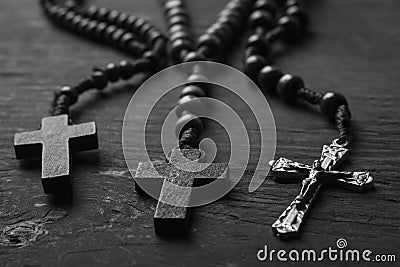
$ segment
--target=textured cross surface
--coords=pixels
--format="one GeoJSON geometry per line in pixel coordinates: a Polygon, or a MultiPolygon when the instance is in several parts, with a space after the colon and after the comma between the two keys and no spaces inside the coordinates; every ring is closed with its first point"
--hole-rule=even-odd
{"type": "Polygon", "coordinates": [[[161,161],[143,162],[139,163],[134,180],[141,179],[140,184],[136,182],[135,187],[138,192],[145,193],[142,187],[153,186],[158,189],[160,193],[154,217],[154,225],[156,234],[164,236],[172,236],[183,235],[187,233],[189,221],[189,209],[186,207],[189,205],[192,193],[192,187],[195,185],[202,185],[217,179],[223,184],[229,182],[229,171],[228,164],[224,163],[200,163],[201,151],[196,149],[174,149],[171,153],[168,161],[161,161]]]}
{"type": "Polygon", "coordinates": [[[348,154],[348,149],[334,143],[328,146],[324,145],[320,159],[315,161],[312,167],[307,165],[281,158],[277,161],[271,162],[271,169],[270,174],[278,181],[286,182],[296,180],[298,181],[302,179],[302,187],[300,192],[285,211],[282,213],[272,226],[274,234],[283,239],[287,239],[297,237],[308,213],[312,205],[321,191],[322,185],[326,182],[336,184],[342,187],[359,192],[363,192],[369,189],[373,188],[373,179],[368,172],[346,172],[332,171],[332,169],[337,168],[346,158],[348,154]]]}
{"type": "Polygon", "coordinates": [[[65,192],[71,188],[70,171],[70,152],[76,152],[89,150],[98,148],[98,141],[95,123],[93,122],[76,125],[68,125],[68,115],[57,115],[59,116],[46,117],[42,119],[41,129],[36,131],[17,133],[14,138],[14,146],[17,159],[36,158],[42,158],[42,182],[45,194],[50,194],[61,193],[65,192]]]}

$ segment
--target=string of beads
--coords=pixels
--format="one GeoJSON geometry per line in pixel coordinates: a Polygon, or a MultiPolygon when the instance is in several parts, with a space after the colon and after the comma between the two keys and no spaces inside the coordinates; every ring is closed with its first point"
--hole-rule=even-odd
{"type": "MultiPolygon", "coordinates": [[[[166,0],[164,3],[164,12],[168,24],[170,51],[171,58],[176,62],[186,62],[212,60],[219,60],[223,55],[232,41],[243,32],[246,19],[249,16],[254,0],[231,0],[219,14],[218,19],[198,39],[196,45],[191,35],[189,24],[189,17],[183,0],[166,0]]],[[[179,139],[179,148],[197,148],[199,140],[204,129],[203,120],[197,116],[200,112],[197,111],[204,109],[200,98],[206,96],[207,84],[207,79],[198,68],[188,77],[187,82],[182,91],[178,103],[177,113],[178,117],[176,124],[176,134],[179,139]]]]}
{"type": "Polygon", "coordinates": [[[279,40],[289,43],[294,43],[300,40],[305,33],[308,25],[308,16],[297,0],[278,1],[274,0],[257,0],[254,5],[253,10],[248,21],[250,27],[252,32],[247,41],[246,49],[244,55],[244,71],[252,80],[256,82],[263,91],[270,95],[276,95],[288,104],[294,104],[296,101],[301,100],[313,105],[319,105],[321,111],[329,120],[333,121],[339,130],[338,143],[347,145],[351,140],[350,125],[351,113],[346,98],[341,94],[334,92],[329,92],[322,94],[314,91],[306,87],[302,78],[289,74],[285,74],[275,66],[271,65],[269,59],[272,43],[279,40]]]}
{"type": "MultiPolygon", "coordinates": [[[[140,73],[155,73],[161,66],[162,61],[158,60],[165,56],[166,42],[161,32],[144,19],[121,12],[104,8],[99,8],[92,6],[87,9],[80,8],[75,5],[60,5],[52,0],[40,0],[41,6],[48,18],[59,26],[91,39],[109,44],[122,50],[137,58],[133,61],[124,60],[116,64],[111,62],[104,68],[93,68],[93,72],[89,77],[84,79],[74,86],[63,86],[55,92],[51,113],[52,115],[69,114],[69,107],[77,102],[79,95],[90,89],[104,90],[109,83],[113,83],[119,80],[127,80],[140,73]]],[[[70,1],[67,3],[75,3],[70,1]]]]}

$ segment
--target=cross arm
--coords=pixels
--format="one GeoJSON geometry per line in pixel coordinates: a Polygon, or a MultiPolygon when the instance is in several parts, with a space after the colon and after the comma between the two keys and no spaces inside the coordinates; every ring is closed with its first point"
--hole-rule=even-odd
{"type": "Polygon", "coordinates": [[[41,158],[42,148],[41,132],[40,130],[36,130],[36,131],[16,133],[14,137],[14,146],[15,154],[17,159],[36,158],[41,158]]]}

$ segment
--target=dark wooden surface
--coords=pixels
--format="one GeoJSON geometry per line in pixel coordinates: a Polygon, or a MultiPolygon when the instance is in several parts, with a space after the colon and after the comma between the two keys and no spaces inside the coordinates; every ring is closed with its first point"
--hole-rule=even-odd
{"type": "MultiPolygon", "coordinates": [[[[99,133],[100,150],[74,156],[74,198],[72,203],[64,204],[43,194],[40,178],[40,161],[16,161],[12,145],[13,136],[16,131],[37,129],[41,119],[48,111],[53,89],[62,84],[77,81],[89,73],[90,68],[123,59],[125,55],[103,46],[75,37],[52,26],[39,10],[36,0],[2,0],[0,12],[0,118],[1,125],[0,150],[0,266],[68,265],[161,266],[257,266],[256,252],[266,244],[272,249],[335,247],[337,238],[346,238],[351,248],[370,249],[377,253],[393,253],[400,257],[399,172],[400,136],[399,132],[400,36],[400,2],[396,0],[337,0],[309,1],[313,32],[302,45],[283,49],[276,57],[277,64],[285,70],[302,76],[311,88],[340,91],[347,96],[353,113],[356,138],[346,170],[370,170],[375,178],[376,191],[365,194],[357,194],[337,188],[330,188],[324,191],[311,213],[301,238],[290,242],[282,242],[273,236],[270,226],[298,192],[299,185],[279,185],[268,179],[255,193],[247,193],[249,177],[244,177],[237,187],[225,198],[213,204],[196,209],[189,238],[176,240],[158,238],[153,232],[153,214],[157,202],[138,196],[134,189],[134,183],[126,167],[121,146],[121,131],[124,109],[134,91],[134,86],[115,85],[102,94],[93,92],[85,95],[72,112],[76,122],[96,121],[99,133]],[[19,244],[24,238],[33,239],[22,247],[6,247],[7,240],[19,244]]],[[[276,120],[278,139],[276,157],[283,156],[309,164],[319,155],[321,146],[335,136],[336,130],[317,113],[285,105],[276,99],[269,99],[276,120]]],[[[96,3],[148,17],[165,31],[161,10],[157,1],[102,1],[96,3]]],[[[213,21],[225,1],[187,1],[196,31],[200,33],[213,21]]],[[[239,68],[243,42],[234,49],[234,56],[229,56],[229,63],[239,68]]]]}

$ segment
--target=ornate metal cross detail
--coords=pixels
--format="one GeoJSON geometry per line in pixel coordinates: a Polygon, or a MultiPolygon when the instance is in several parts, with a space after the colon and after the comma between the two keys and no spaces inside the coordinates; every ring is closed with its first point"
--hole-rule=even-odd
{"type": "Polygon", "coordinates": [[[312,167],[310,166],[283,158],[270,162],[271,168],[270,174],[279,182],[297,182],[302,180],[302,187],[300,192],[285,211],[279,217],[272,226],[273,232],[282,239],[297,237],[311,206],[316,199],[321,190],[323,183],[329,183],[358,192],[363,192],[373,188],[373,179],[368,172],[341,172],[332,170],[344,162],[348,155],[348,149],[339,145],[334,141],[331,145],[324,145],[322,151],[320,159],[315,161],[312,167]]]}

